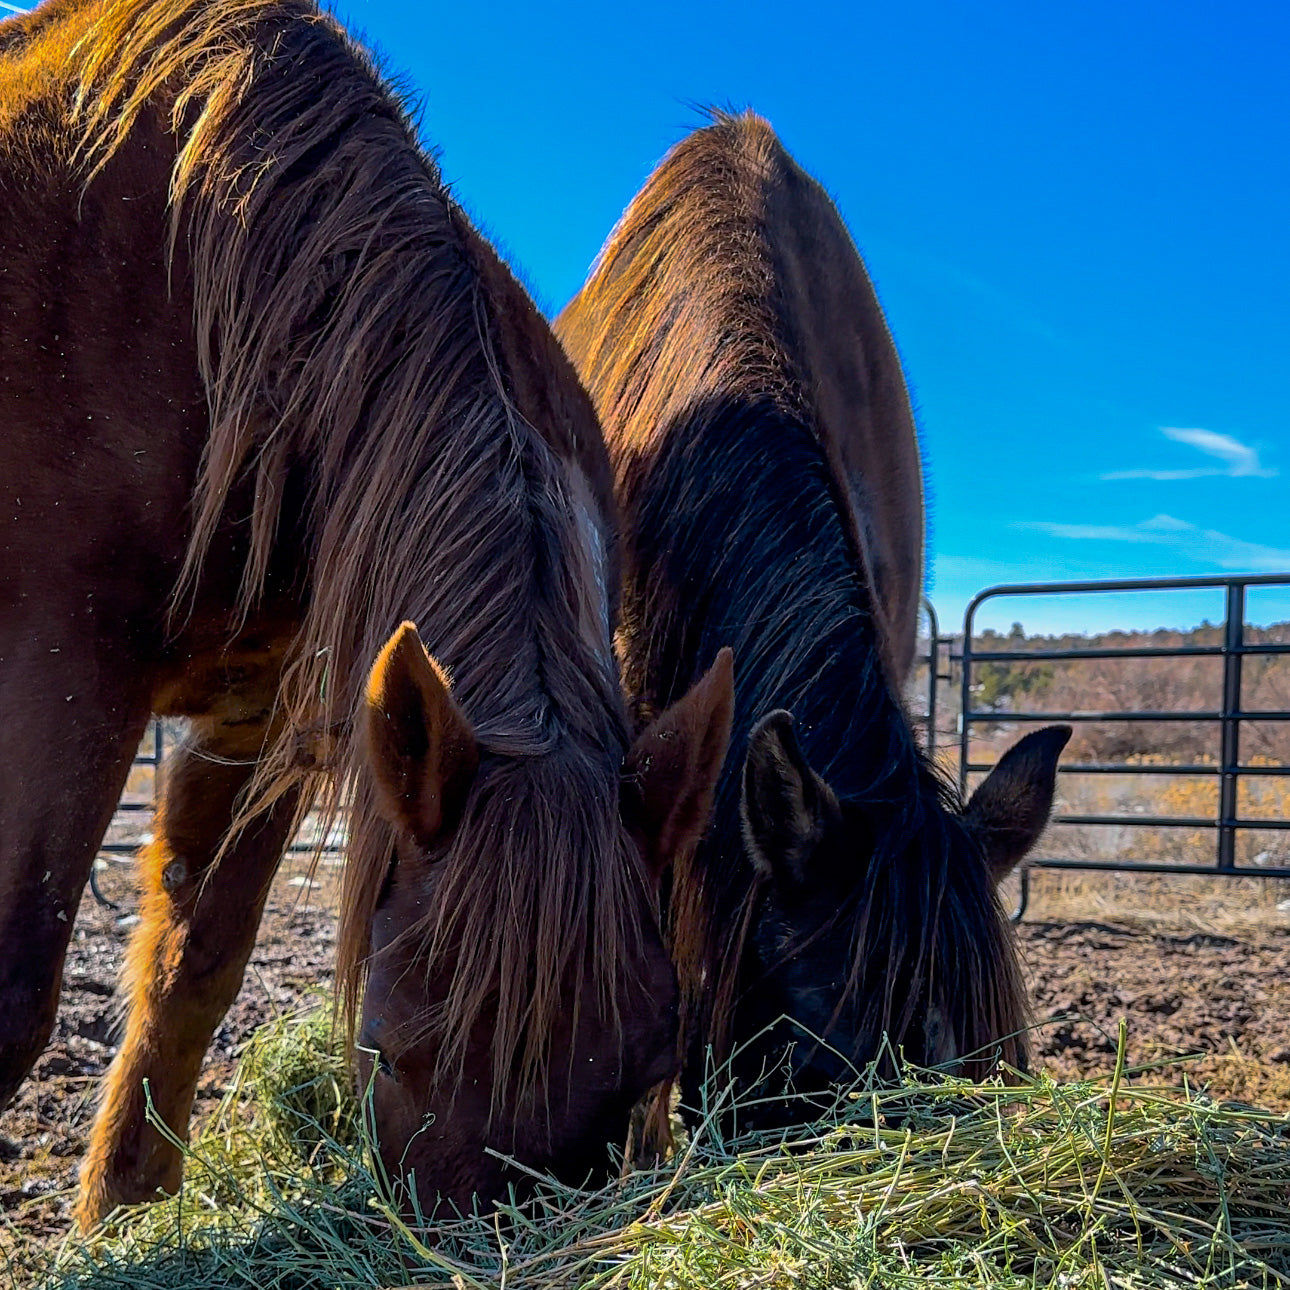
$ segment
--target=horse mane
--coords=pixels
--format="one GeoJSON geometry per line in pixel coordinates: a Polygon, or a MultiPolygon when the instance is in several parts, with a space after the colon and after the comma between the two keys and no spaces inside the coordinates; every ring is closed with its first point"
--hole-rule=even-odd
{"type": "Polygon", "coordinates": [[[859,1000],[873,1028],[898,1041],[910,1023],[919,985],[939,975],[965,1004],[980,1033],[962,1036],[965,1052],[1007,1035],[994,1051],[1013,1065],[1024,1060],[1024,996],[1002,911],[986,882],[983,860],[951,813],[960,805],[918,747],[882,656],[883,628],[857,536],[853,495],[841,478],[816,411],[815,373],[802,370],[786,326],[776,265],[776,228],[765,193],[775,174],[795,165],[765,121],[715,112],[712,123],[679,143],[652,175],[609,238],[587,283],[555,323],[601,414],[616,473],[626,547],[623,617],[618,640],[627,692],[666,705],[687,687],[720,646],[732,646],[737,667],[734,731],[708,838],[675,872],[668,914],[670,945],[682,988],[682,1034],[727,1056],[741,964],[760,880],[744,850],[738,806],[748,733],[758,718],[777,707],[791,710],[804,754],[844,803],[862,805],[873,826],[876,848],[839,919],[854,920],[853,951],[844,995],[859,1000]]]}
{"type": "Polygon", "coordinates": [[[281,543],[305,553],[302,623],[289,651],[272,738],[244,810],[253,813],[293,789],[333,821],[345,798],[350,820],[337,965],[338,991],[351,1032],[365,981],[371,922],[394,852],[392,829],[378,816],[353,732],[366,670],[397,623],[411,618],[452,677],[456,699],[473,723],[483,756],[460,826],[441,856],[420,935],[429,953],[455,953],[447,1003],[428,1023],[438,1043],[440,1074],[459,1074],[468,1037],[484,1018],[491,1029],[494,1096],[537,1077],[570,970],[588,964],[604,997],[630,956],[637,871],[618,817],[618,773],[628,737],[610,640],[616,574],[608,479],[595,413],[540,314],[449,196],[404,107],[363,50],[309,0],[99,0],[75,52],[72,109],[87,184],[110,161],[145,114],[160,118],[174,138],[169,245],[191,265],[197,355],[209,402],[210,433],[193,502],[192,529],[171,609],[176,622],[188,611],[218,536],[234,523],[249,533],[238,601],[244,619],[277,590],[281,543]]]}

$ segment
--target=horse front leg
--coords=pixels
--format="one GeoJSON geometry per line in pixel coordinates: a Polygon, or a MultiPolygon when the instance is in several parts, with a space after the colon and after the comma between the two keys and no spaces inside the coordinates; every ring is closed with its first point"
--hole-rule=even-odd
{"type": "Polygon", "coordinates": [[[64,959],[83,890],[98,846],[114,811],[149,715],[149,679],[128,648],[85,631],[69,612],[60,616],[52,606],[46,620],[33,622],[15,617],[0,625],[0,1111],[9,1103],[48,1041],[56,1016],[64,959]]]}
{"type": "Polygon", "coordinates": [[[139,922],[129,949],[124,977],[128,1011],[124,1040],[107,1076],[82,1174],[76,1216],[83,1231],[92,1227],[120,1204],[144,1201],[179,1188],[182,1153],[146,1121],[148,1094],[155,1112],[177,1137],[184,1140],[203,1059],[215,1029],[238,993],[254,943],[268,890],[287,840],[298,797],[292,791],[233,834],[232,824],[263,744],[263,731],[196,722],[191,738],[167,761],[165,791],[152,842],[140,856],[142,895],[139,922]]]}

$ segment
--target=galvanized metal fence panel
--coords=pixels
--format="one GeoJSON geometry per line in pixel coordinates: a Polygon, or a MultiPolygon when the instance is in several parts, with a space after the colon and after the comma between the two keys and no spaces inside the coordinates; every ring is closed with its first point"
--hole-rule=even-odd
{"type": "Polygon", "coordinates": [[[1250,642],[1246,639],[1246,598],[1250,587],[1290,587],[1290,574],[999,585],[980,592],[966,608],[961,648],[953,659],[960,667],[959,784],[965,794],[972,774],[988,772],[991,765],[970,760],[973,727],[1003,721],[1018,724],[1117,722],[1139,723],[1178,722],[1209,724],[1217,728],[1219,751],[1217,762],[1160,766],[1121,761],[1063,763],[1062,774],[1169,775],[1218,777],[1218,808],[1214,817],[1131,814],[1064,813],[1054,816],[1053,824],[1096,825],[1215,830],[1214,862],[1204,864],[1116,860],[1102,861],[1076,857],[1042,856],[1032,860],[1021,870],[1021,898],[1015,917],[1023,914],[1029,897],[1029,873],[1034,869],[1216,875],[1261,878],[1290,878],[1288,865],[1238,865],[1236,841],[1242,830],[1279,831],[1290,830],[1290,820],[1242,817],[1239,812],[1240,783],[1244,776],[1272,777],[1290,775],[1290,765],[1252,765],[1241,761],[1241,734],[1245,722],[1290,723],[1290,710],[1244,710],[1242,706],[1242,666],[1249,656],[1290,655],[1290,643],[1250,642]],[[974,644],[976,616],[983,605],[994,599],[1077,594],[1107,594],[1202,589],[1222,590],[1226,601],[1221,645],[1095,647],[1055,649],[980,649],[974,644]],[[1096,710],[1044,711],[1012,709],[1003,714],[973,707],[974,668],[989,663],[1143,658],[1162,659],[1210,656],[1222,660],[1221,685],[1213,707],[1200,710],[1096,710]]]}

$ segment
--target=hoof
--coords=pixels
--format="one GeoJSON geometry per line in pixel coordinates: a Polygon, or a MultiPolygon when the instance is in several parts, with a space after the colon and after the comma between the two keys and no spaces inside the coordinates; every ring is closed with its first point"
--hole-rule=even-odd
{"type": "Polygon", "coordinates": [[[74,1222],[82,1235],[87,1235],[102,1224],[123,1202],[117,1197],[113,1195],[107,1186],[100,1184],[87,1184],[83,1176],[77,1200],[73,1210],[74,1222]]]}
{"type": "Polygon", "coordinates": [[[100,1149],[93,1139],[81,1171],[79,1191],[73,1211],[74,1219],[81,1233],[87,1233],[99,1226],[119,1207],[159,1201],[178,1192],[182,1177],[182,1157],[168,1144],[163,1144],[134,1168],[121,1171],[119,1147],[117,1156],[118,1168],[114,1169],[101,1163],[112,1158],[109,1150],[100,1149]]]}

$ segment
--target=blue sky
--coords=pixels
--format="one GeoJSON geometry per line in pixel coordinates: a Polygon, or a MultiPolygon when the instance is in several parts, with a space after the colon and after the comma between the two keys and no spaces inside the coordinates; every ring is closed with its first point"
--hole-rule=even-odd
{"type": "MultiPolygon", "coordinates": [[[[931,505],[930,590],[944,621],[955,622],[970,595],[991,582],[1290,570],[1290,86],[1290,6],[1276,3],[934,3],[557,5],[478,4],[428,7],[399,0],[341,0],[337,13],[378,48],[424,103],[424,132],[465,206],[505,250],[548,312],[575,292],[609,228],[665,150],[697,121],[693,104],[751,105],[768,117],[800,162],[832,192],[871,271],[904,360],[921,427],[931,505]]],[[[1216,596],[1030,606],[1020,616],[1033,628],[1179,624],[1215,614],[1216,596]]],[[[1290,599],[1263,594],[1256,617],[1290,617],[1290,599]]]]}

